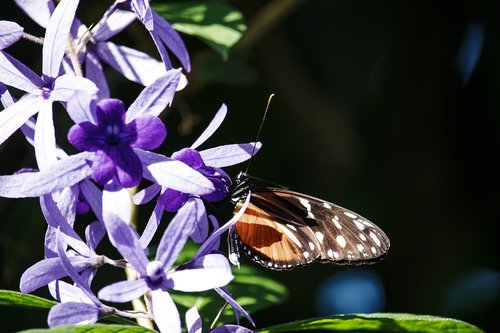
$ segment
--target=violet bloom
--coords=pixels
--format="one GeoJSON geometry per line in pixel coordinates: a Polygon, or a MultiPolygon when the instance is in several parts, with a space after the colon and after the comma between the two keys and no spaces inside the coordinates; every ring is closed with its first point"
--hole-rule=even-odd
{"type": "Polygon", "coordinates": [[[125,123],[125,114],[126,110],[123,102],[117,99],[104,99],[97,104],[96,113],[97,125],[88,121],[73,125],[68,134],[68,139],[73,146],[81,151],[95,152],[96,156],[92,164],[92,176],[97,183],[104,185],[115,177],[119,180],[120,184],[125,187],[132,187],[138,185],[142,177],[142,164],[139,158],[132,148],[155,149],[163,142],[166,136],[166,128],[158,117],[150,116],[137,117],[130,122],[125,123]]]}
{"type": "MultiPolygon", "coordinates": [[[[227,107],[223,104],[218,111],[208,126],[190,148],[186,148],[172,155],[172,159],[184,162],[200,173],[211,182],[213,190],[202,195],[197,194],[190,191],[180,191],[171,187],[155,184],[137,193],[134,197],[134,204],[142,204],[152,200],[160,191],[161,193],[156,206],[141,237],[141,242],[145,248],[153,237],[162,216],[164,210],[175,211],[181,207],[187,199],[199,197],[209,201],[217,201],[222,199],[227,195],[231,180],[220,168],[234,165],[245,161],[258,152],[261,146],[260,142],[240,144],[230,144],[204,150],[197,150],[219,127],[227,114],[227,107]]],[[[208,220],[203,202],[198,199],[199,203],[192,208],[197,210],[195,216],[197,220],[195,228],[191,236],[194,242],[201,243],[207,238],[209,229],[208,220]]]]}
{"type": "MultiPolygon", "coordinates": [[[[53,243],[56,243],[55,239],[57,234],[73,249],[67,252],[70,254],[68,259],[75,270],[81,273],[80,277],[89,285],[99,267],[107,260],[102,256],[96,254],[95,249],[105,234],[105,229],[102,222],[96,222],[89,225],[86,230],[86,242],[83,241],[68,223],[65,217],[55,203],[50,195],[46,195],[41,198],[41,209],[50,227],[59,232],[53,234],[54,238],[53,243]]],[[[20,290],[24,293],[29,293],[51,282],[62,278],[68,275],[67,271],[63,266],[60,253],[58,254],[57,245],[54,245],[54,256],[42,260],[30,267],[23,273],[20,283],[20,290]]]]}
{"type": "Polygon", "coordinates": [[[74,19],[75,12],[78,5],[78,0],[61,0],[50,18],[44,38],[42,66],[42,73],[41,77],[19,61],[0,50],[0,82],[26,92],[21,99],[0,113],[0,145],[32,116],[39,112],[35,133],[35,155],[40,170],[47,168],[57,160],[52,104],[55,101],[67,102],[76,91],[85,91],[90,94],[95,94],[98,88],[89,80],[72,75],[60,73],[61,64],[65,51],[71,25],[74,19]]]}
{"type": "MultiPolygon", "coordinates": [[[[174,159],[183,162],[199,172],[209,179],[214,184],[215,191],[206,195],[202,195],[201,198],[209,202],[215,202],[224,199],[227,195],[230,187],[232,183],[230,178],[222,169],[208,166],[204,163],[199,152],[193,149],[185,148],[180,151],[175,153],[171,157],[174,159]]],[[[164,205],[164,209],[171,212],[174,212],[184,205],[186,201],[190,198],[191,194],[187,193],[182,193],[172,189],[167,189],[158,197],[158,203],[164,205]]]]}
{"type": "Polygon", "coordinates": [[[112,284],[100,290],[98,294],[99,298],[105,300],[113,302],[128,302],[149,292],[151,297],[152,312],[154,320],[161,332],[181,332],[180,316],[175,304],[166,289],[171,289],[188,292],[204,291],[223,286],[229,283],[233,278],[227,259],[221,254],[208,254],[198,257],[179,268],[171,270],[172,266],[185,244],[194,226],[192,215],[191,202],[189,201],[179,211],[167,228],[158,246],[155,259],[150,262],[140,244],[137,232],[130,226],[113,214],[106,214],[104,220],[110,241],[134,269],[138,272],[140,279],[131,281],[123,281],[112,284]]]}
{"type": "Polygon", "coordinates": [[[57,250],[61,263],[62,267],[68,276],[74,281],[75,285],[70,285],[62,281],[54,281],[49,287],[51,293],[60,303],[52,307],[48,316],[48,323],[50,327],[72,324],[81,324],[79,325],[91,324],[104,317],[111,315],[117,311],[116,309],[102,304],[90,289],[90,283],[79,274],[66,254],[64,243],[58,228],[56,235],[57,250]]]}

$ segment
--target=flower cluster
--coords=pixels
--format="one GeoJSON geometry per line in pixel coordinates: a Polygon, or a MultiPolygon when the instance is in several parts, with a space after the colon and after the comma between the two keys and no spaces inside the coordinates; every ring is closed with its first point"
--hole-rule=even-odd
{"type": "MultiPolygon", "coordinates": [[[[0,176],[0,196],[11,198],[38,197],[47,226],[44,248],[44,259],[27,269],[21,278],[20,289],[25,294],[47,285],[51,294],[58,302],[49,313],[48,326],[93,323],[106,316],[115,315],[153,320],[161,332],[181,332],[181,321],[179,312],[168,291],[194,292],[214,289],[234,310],[238,318],[241,313],[252,322],[245,310],[238,305],[226,288],[233,278],[228,259],[218,251],[219,237],[238,219],[242,211],[221,227],[215,217],[207,214],[205,202],[219,201],[227,197],[232,180],[221,168],[240,163],[250,158],[252,153],[260,148],[259,143],[232,144],[203,150],[197,150],[222,123],[227,113],[226,105],[222,105],[209,126],[193,144],[169,156],[153,151],[168,142],[166,126],[159,116],[171,105],[176,92],[183,89],[188,82],[184,73],[190,71],[190,59],[182,39],[169,23],[151,9],[147,0],[117,0],[103,15],[101,20],[90,29],[75,16],[79,0],[42,1],[36,0],[15,0],[19,7],[46,31],[42,43],[41,76],[9,54],[8,47],[23,39],[36,39],[15,22],[0,21],[0,97],[3,109],[0,113],[0,144],[4,143],[16,130],[21,130],[28,142],[34,147],[37,169],[0,176]],[[122,31],[135,19],[142,23],[156,45],[162,62],[140,51],[110,42],[110,38],[122,31]],[[112,97],[101,62],[107,64],[127,79],[143,85],[144,89],[128,108],[120,99],[112,97]],[[113,283],[95,292],[92,283],[102,265],[110,265],[135,272],[135,278],[113,283]],[[65,137],[74,148],[72,153],[66,152],[56,141],[54,118],[61,105],[74,123],[65,137]],[[131,212],[140,205],[156,199],[156,205],[143,231],[135,229],[131,212]],[[189,238],[201,245],[195,256],[181,265],[176,265],[176,260],[189,238]],[[123,303],[142,298],[146,306],[145,312],[127,311],[108,305],[103,302],[123,303]],[[98,252],[98,244],[107,237],[124,259],[114,260],[98,252]],[[92,214],[96,221],[86,226],[84,238],[74,230],[80,214],[92,214]],[[154,255],[149,255],[150,243],[159,230],[164,230],[154,255]],[[164,210],[176,213],[165,228],[159,228],[164,210]],[[13,87],[24,94],[15,99],[7,87],[13,87]],[[175,68],[169,56],[174,55],[181,67],[175,68]]],[[[193,306],[186,315],[186,324],[190,333],[201,330],[197,309],[193,306]]],[[[226,331],[246,331],[243,327],[229,325],[220,329],[226,331]]]]}

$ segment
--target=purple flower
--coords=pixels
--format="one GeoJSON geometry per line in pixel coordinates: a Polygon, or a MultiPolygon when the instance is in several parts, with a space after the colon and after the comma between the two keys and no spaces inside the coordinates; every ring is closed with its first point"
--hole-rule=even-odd
{"type": "MultiPolygon", "coordinates": [[[[229,176],[224,171],[219,168],[212,167],[205,165],[199,152],[193,149],[185,148],[180,151],[173,154],[172,158],[183,162],[198,171],[210,180],[214,184],[215,191],[206,195],[200,197],[209,202],[219,201],[225,198],[229,192],[229,188],[232,184],[229,176]]],[[[174,212],[184,205],[191,195],[188,193],[182,193],[178,191],[170,189],[168,189],[158,197],[158,203],[164,205],[165,210],[172,212],[174,212]]]]}
{"type": "Polygon", "coordinates": [[[165,289],[171,289],[188,292],[203,291],[224,286],[231,281],[233,277],[227,260],[222,254],[208,254],[198,257],[176,269],[170,269],[177,258],[193,228],[193,222],[191,206],[192,202],[188,201],[184,207],[180,209],[167,228],[158,246],[156,256],[153,261],[149,261],[139,241],[139,237],[134,229],[113,214],[106,214],[104,220],[111,242],[134,269],[138,272],[140,279],[131,281],[121,281],[103,288],[98,294],[99,298],[113,302],[128,302],[150,291],[153,317],[161,332],[181,332],[180,317],[172,298],[165,289]]]}
{"type": "Polygon", "coordinates": [[[116,309],[103,305],[90,289],[90,283],[80,276],[66,254],[61,234],[58,229],[56,235],[57,251],[63,268],[66,273],[76,283],[73,286],[61,281],[56,281],[50,284],[50,288],[51,294],[58,300],[62,302],[52,307],[48,316],[48,323],[50,327],[61,325],[76,324],[90,324],[94,323],[101,318],[115,313],[116,309]]]}
{"type": "Polygon", "coordinates": [[[98,267],[104,263],[104,257],[97,255],[94,250],[104,235],[105,231],[102,222],[96,222],[89,225],[86,231],[86,243],[79,237],[69,224],[49,194],[41,198],[41,203],[42,211],[49,225],[50,230],[60,231],[47,234],[55,236],[53,239],[46,239],[46,246],[51,247],[53,252],[48,252],[52,257],[44,259],[35,264],[26,270],[21,277],[20,286],[21,292],[28,293],[41,287],[51,282],[69,275],[61,260],[61,255],[57,249],[56,235],[60,234],[59,238],[72,247],[70,254],[69,261],[75,271],[82,272],[81,277],[89,285],[98,267]]]}
{"type": "Polygon", "coordinates": [[[125,123],[125,106],[119,99],[104,99],[97,104],[96,113],[97,125],[88,121],[73,125],[68,134],[68,139],[74,147],[82,151],[88,151],[97,153],[92,165],[92,176],[99,184],[104,185],[115,177],[119,180],[120,184],[125,187],[132,187],[138,185],[142,177],[142,165],[139,158],[132,148],[155,149],[162,143],[166,136],[166,130],[164,125],[158,117],[150,116],[137,117],[130,122],[125,123]]]}
{"type": "MultiPolygon", "coordinates": [[[[227,113],[227,107],[223,104],[209,125],[196,141],[190,147],[173,154],[171,158],[184,162],[202,174],[211,182],[213,190],[202,195],[200,197],[208,201],[217,201],[223,199],[228,193],[228,189],[231,184],[230,178],[220,168],[237,164],[247,160],[260,149],[261,143],[231,144],[200,151],[195,150],[201,145],[215,132],[222,123],[227,113]]],[[[145,203],[151,200],[161,191],[156,207],[141,237],[141,244],[146,247],[154,235],[164,210],[171,211],[176,211],[190,198],[199,196],[193,192],[181,191],[165,186],[155,184],[135,194],[134,203],[139,204],[145,203]]],[[[209,227],[204,204],[200,203],[192,208],[197,210],[196,215],[197,221],[192,236],[193,241],[200,243],[204,241],[208,235],[209,227]]]]}
{"type": "Polygon", "coordinates": [[[94,83],[86,79],[68,74],[61,75],[60,70],[65,51],[68,36],[78,4],[78,0],[62,0],[52,14],[48,23],[43,46],[42,73],[41,77],[16,59],[0,50],[0,81],[7,85],[12,86],[27,93],[18,101],[4,110],[0,114],[0,144],[4,142],[8,137],[18,129],[32,116],[39,112],[35,132],[35,155],[40,170],[47,168],[57,160],[56,153],[55,133],[53,121],[52,102],[57,101],[66,102],[77,91],[85,91],[92,95],[98,91],[94,83]]]}

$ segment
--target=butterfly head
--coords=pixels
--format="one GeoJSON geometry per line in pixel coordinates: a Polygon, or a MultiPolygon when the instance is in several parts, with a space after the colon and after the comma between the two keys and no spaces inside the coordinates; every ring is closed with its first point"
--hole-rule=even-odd
{"type": "Polygon", "coordinates": [[[231,200],[234,204],[235,203],[239,202],[245,199],[249,190],[251,186],[250,181],[250,177],[245,172],[241,172],[237,175],[236,180],[236,185],[231,195],[231,200]]]}

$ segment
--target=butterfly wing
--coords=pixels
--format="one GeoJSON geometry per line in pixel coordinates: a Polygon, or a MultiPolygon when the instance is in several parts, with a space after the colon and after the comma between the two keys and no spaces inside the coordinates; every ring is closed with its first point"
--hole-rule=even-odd
{"type": "MultiPolygon", "coordinates": [[[[363,217],[347,209],[323,200],[288,190],[267,188],[265,189],[253,189],[250,204],[240,220],[235,224],[233,233],[236,241],[247,255],[253,260],[266,267],[276,269],[289,269],[315,261],[319,261],[354,265],[371,263],[380,260],[386,253],[390,245],[389,239],[381,229],[363,217]]],[[[242,204],[237,204],[236,211],[240,208],[242,204]]]]}

